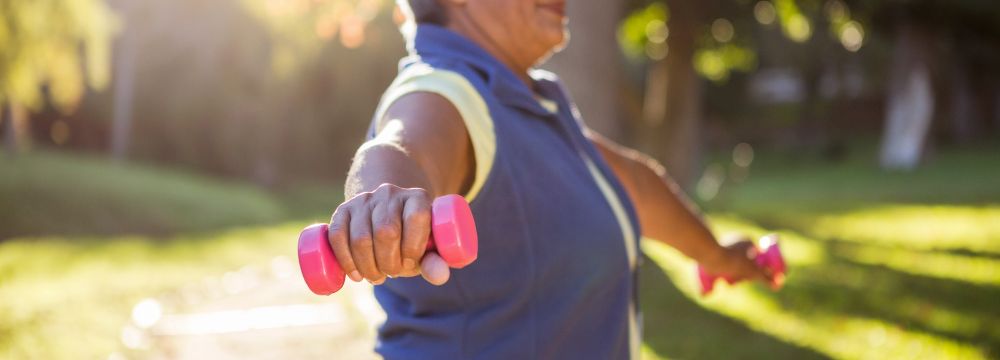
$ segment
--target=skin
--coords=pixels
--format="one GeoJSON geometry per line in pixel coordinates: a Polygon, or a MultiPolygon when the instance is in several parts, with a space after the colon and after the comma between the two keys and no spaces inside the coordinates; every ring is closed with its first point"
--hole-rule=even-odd
{"type": "MultiPolygon", "coordinates": [[[[430,205],[434,197],[454,193],[466,193],[472,182],[476,166],[472,146],[459,112],[449,101],[436,94],[417,92],[402,96],[388,108],[376,138],[364,144],[358,151],[348,175],[345,196],[348,200],[338,206],[331,219],[329,237],[334,252],[344,271],[354,282],[364,279],[379,285],[388,277],[422,275],[430,284],[441,285],[448,280],[451,271],[437,254],[424,251],[430,230],[430,205]]],[[[587,135],[600,151],[625,188],[637,210],[644,237],[667,243],[702,264],[709,272],[731,274],[738,278],[767,281],[770,275],[753,264],[753,244],[742,237],[731,246],[721,246],[701,219],[698,212],[659,163],[647,156],[613,142],[588,129],[587,135]]],[[[565,5],[562,0],[439,0],[447,12],[448,28],[469,38],[506,65],[531,87],[528,70],[562,46],[567,39],[565,5]]]]}

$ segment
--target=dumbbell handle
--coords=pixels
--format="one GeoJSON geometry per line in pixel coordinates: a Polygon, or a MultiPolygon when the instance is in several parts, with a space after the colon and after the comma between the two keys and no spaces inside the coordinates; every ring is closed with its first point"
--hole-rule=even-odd
{"type": "MultiPolygon", "coordinates": [[[[451,268],[461,268],[476,260],[478,249],[478,240],[472,215],[467,202],[460,195],[445,195],[434,200],[432,206],[431,233],[427,242],[427,250],[435,250],[451,268]]],[[[345,274],[335,256],[328,240],[328,224],[314,224],[305,228],[300,234],[298,241],[298,254],[301,272],[310,290],[319,295],[328,295],[336,292],[343,286],[345,274]]]]}

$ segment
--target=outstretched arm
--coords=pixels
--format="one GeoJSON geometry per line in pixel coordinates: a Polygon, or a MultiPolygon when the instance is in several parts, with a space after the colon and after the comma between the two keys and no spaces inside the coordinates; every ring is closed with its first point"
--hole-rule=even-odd
{"type": "Polygon", "coordinates": [[[439,285],[447,281],[449,274],[448,266],[434,253],[424,254],[430,227],[430,210],[433,197],[453,193],[463,193],[470,185],[475,166],[470,140],[459,112],[451,103],[439,95],[423,92],[415,92],[399,98],[389,107],[378,128],[376,137],[362,145],[354,159],[345,184],[345,202],[338,207],[331,218],[329,237],[332,249],[344,272],[354,281],[365,279],[378,285],[388,276],[413,276],[421,274],[430,282],[439,285]]]}
{"type": "Polygon", "coordinates": [[[718,244],[715,237],[705,224],[697,208],[669,176],[664,167],[651,157],[613,142],[599,134],[588,129],[585,134],[597,147],[621,182],[636,208],[642,230],[642,236],[666,243],[702,264],[705,268],[714,273],[725,273],[755,279],[766,279],[765,273],[751,262],[747,254],[749,244],[744,242],[730,247],[724,247],[718,244]]]}

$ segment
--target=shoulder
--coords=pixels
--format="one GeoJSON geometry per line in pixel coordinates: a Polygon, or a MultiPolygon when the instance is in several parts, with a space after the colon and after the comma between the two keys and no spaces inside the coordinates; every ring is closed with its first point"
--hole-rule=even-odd
{"type": "Polygon", "coordinates": [[[477,85],[472,82],[478,80],[472,75],[463,74],[460,69],[435,67],[422,63],[415,63],[404,68],[382,98],[375,117],[374,131],[378,133],[391,124],[398,124],[404,141],[418,141],[432,143],[422,145],[453,150],[471,148],[476,163],[475,180],[466,196],[471,201],[482,185],[492,165],[496,150],[496,136],[490,111],[477,85]]]}
{"type": "Polygon", "coordinates": [[[435,67],[424,63],[414,63],[401,70],[398,76],[383,95],[375,115],[379,128],[383,125],[389,112],[400,106],[410,110],[430,111],[439,114],[448,110],[466,120],[475,120],[489,115],[489,111],[481,92],[468,76],[459,69],[435,67]],[[402,106],[396,104],[405,99],[402,106]]]}

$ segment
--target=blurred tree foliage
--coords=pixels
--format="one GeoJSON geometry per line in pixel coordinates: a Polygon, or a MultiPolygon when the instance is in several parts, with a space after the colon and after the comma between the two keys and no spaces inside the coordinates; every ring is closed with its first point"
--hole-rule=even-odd
{"type": "MultiPolygon", "coordinates": [[[[927,127],[935,132],[910,131],[900,136],[917,145],[915,155],[925,153],[917,139],[949,137],[964,142],[983,137],[983,129],[991,127],[1000,134],[1000,108],[1000,86],[984,79],[997,79],[995,67],[981,65],[1000,63],[1000,2],[983,0],[944,1],[940,0],[721,0],[690,2],[666,0],[629,2],[634,10],[622,22],[619,32],[620,45],[634,67],[644,69],[644,120],[634,131],[645,150],[666,161],[668,169],[679,170],[682,183],[690,184],[697,173],[703,139],[710,135],[718,141],[719,129],[705,129],[707,119],[726,119],[728,133],[742,133],[744,138],[790,146],[798,153],[817,153],[835,159],[843,156],[844,149],[859,130],[874,135],[881,130],[866,119],[888,106],[882,114],[874,115],[876,123],[890,123],[894,113],[892,99],[902,97],[908,87],[901,85],[915,77],[900,59],[922,58],[917,63],[926,63],[932,83],[931,98],[907,97],[899,108],[913,109],[914,104],[926,104],[937,125],[927,127]],[[753,97],[752,88],[766,82],[784,82],[790,98],[771,105],[753,97]],[[917,42],[927,49],[903,54],[898,46],[907,27],[917,29],[917,42]],[[692,72],[706,80],[690,82],[692,72]]],[[[919,123],[920,116],[910,111],[898,121],[909,124],[919,123]]],[[[894,136],[904,132],[888,127],[881,132],[894,136]]]]}
{"type": "Polygon", "coordinates": [[[0,85],[0,118],[4,131],[4,141],[8,152],[16,152],[27,146],[28,139],[27,111],[38,111],[45,103],[50,103],[63,114],[75,110],[87,86],[97,89],[105,87],[109,79],[110,38],[118,24],[105,3],[100,0],[36,0],[30,1],[0,0],[0,85]]]}
{"type": "MultiPolygon", "coordinates": [[[[213,1],[183,0],[143,1],[116,5],[128,36],[117,39],[116,52],[131,41],[135,65],[130,69],[116,64],[115,76],[133,76],[131,101],[128,158],[135,160],[172,164],[227,176],[244,177],[269,186],[305,178],[336,179],[341,178],[354,151],[363,139],[364,131],[380,95],[395,74],[395,65],[405,51],[386,1],[240,0],[213,1]]],[[[42,111],[32,123],[43,134],[56,123],[68,123],[73,134],[63,146],[104,152],[112,140],[110,106],[118,100],[114,94],[94,92],[87,97],[80,111],[64,119],[57,113],[42,111]]]]}
{"type": "MultiPolygon", "coordinates": [[[[109,0],[110,8],[100,0],[0,0],[0,104],[7,119],[28,111],[13,111],[23,104],[31,112],[30,137],[45,144],[105,153],[115,137],[129,136],[128,158],[172,164],[274,185],[300,178],[340,179],[365,130],[382,91],[394,78],[396,63],[405,52],[388,0],[109,0]],[[106,84],[131,96],[124,111],[114,107],[119,95],[96,91],[106,84]],[[127,114],[131,125],[120,132],[111,130],[117,114],[127,114]],[[132,46],[132,66],[121,66],[123,50],[132,46]],[[110,64],[115,80],[109,83],[110,64]]],[[[1000,87],[995,64],[1000,63],[1000,2],[985,0],[711,0],[705,1],[629,0],[610,3],[572,3],[571,10],[590,31],[579,32],[556,71],[565,76],[570,89],[583,104],[584,118],[612,134],[621,122],[621,140],[663,160],[674,175],[689,186],[701,175],[702,149],[731,147],[738,142],[770,143],[800,153],[819,153],[833,159],[856,134],[879,135],[890,91],[900,24],[915,27],[925,51],[934,105],[930,139],[975,139],[1000,127],[1000,87]],[[761,83],[785,81],[795,80],[786,100],[759,99],[754,91],[761,83]],[[605,14],[619,27],[620,54],[592,17],[605,14]],[[618,108],[590,106],[594,98],[615,93],[618,108]],[[624,71],[594,71],[619,66],[627,62],[624,71]]],[[[8,138],[16,121],[3,121],[8,138]]]]}
{"type": "Polygon", "coordinates": [[[87,84],[96,89],[104,88],[108,84],[110,65],[110,38],[117,28],[117,22],[107,5],[102,0],[0,0],[0,96],[0,103],[16,102],[33,110],[41,109],[47,97],[60,111],[69,112],[74,110],[82,96],[87,84]]]}

